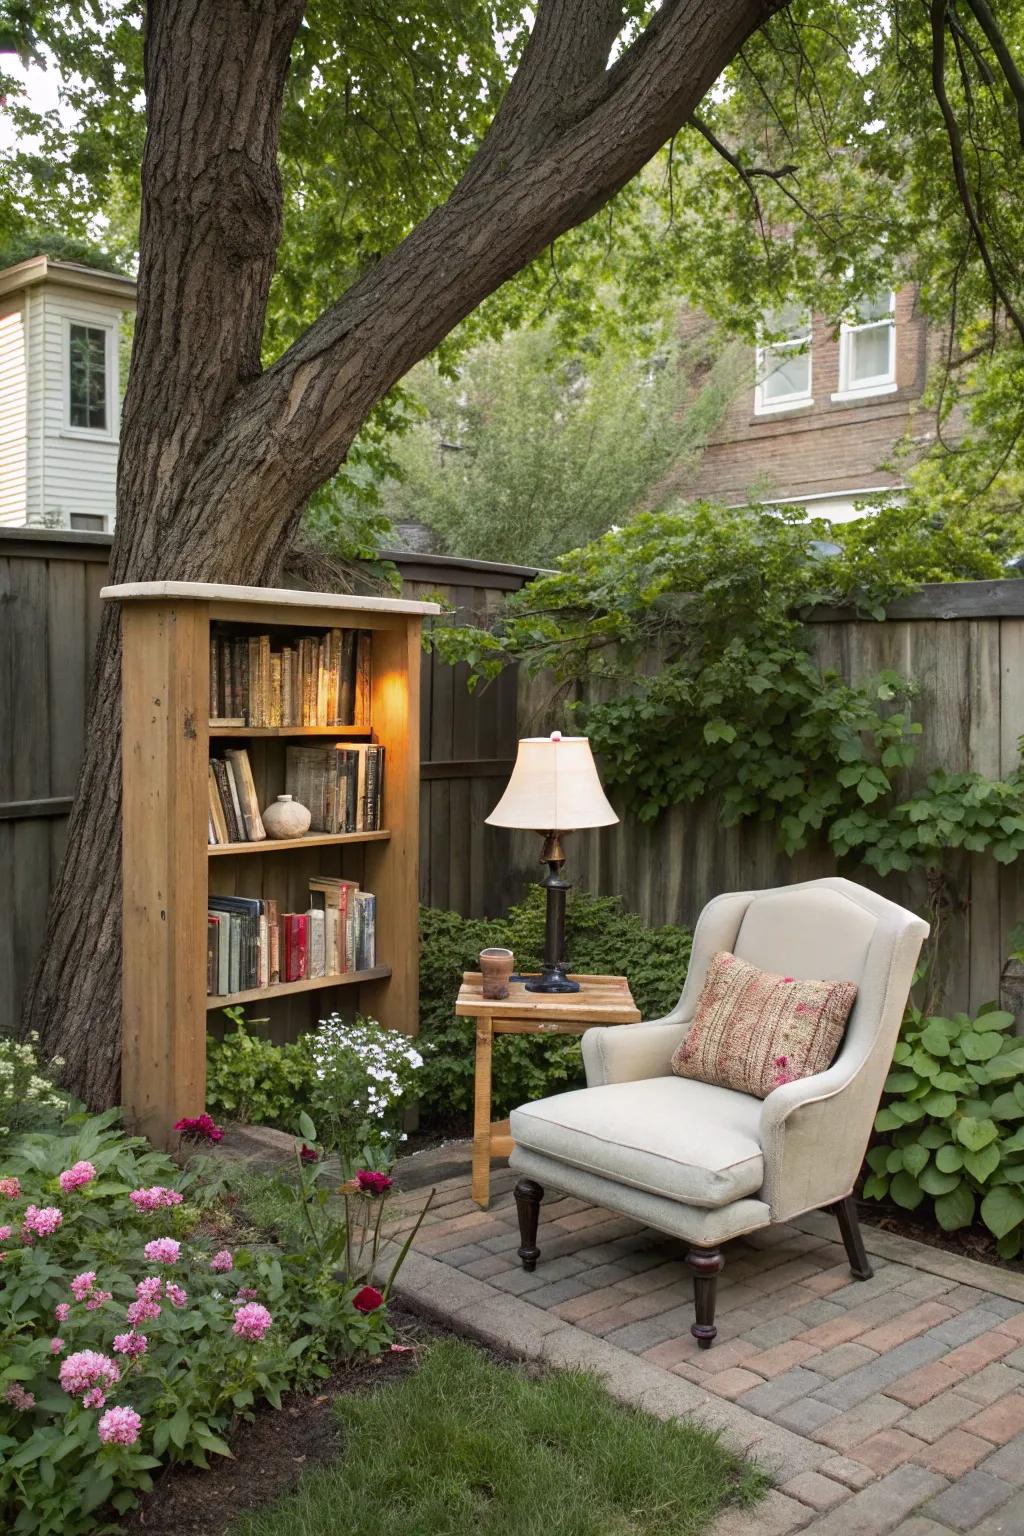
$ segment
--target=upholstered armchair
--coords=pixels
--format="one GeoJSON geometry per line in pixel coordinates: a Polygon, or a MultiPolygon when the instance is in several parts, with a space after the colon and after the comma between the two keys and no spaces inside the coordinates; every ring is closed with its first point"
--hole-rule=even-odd
{"type": "Polygon", "coordinates": [[[536,1237],[544,1186],[552,1186],[682,1239],[694,1281],[695,1319],[691,1331],[703,1349],[714,1340],[715,1289],[725,1242],[820,1207],[835,1208],[852,1272],[860,1280],[871,1276],[851,1194],[868,1142],[927,925],[921,919],[877,894],[842,878],[828,878],[771,890],[719,895],[704,908],[696,927],[690,968],[679,1003],[668,1016],[650,1023],[589,1029],[582,1042],[588,1087],[521,1106],[511,1114],[512,1167],[522,1176],[516,1186],[523,1267],[533,1271],[540,1255],[536,1237]],[[858,991],[838,1053],[826,1071],[778,1086],[763,1099],[672,1074],[671,1057],[690,1027],[710,961],[721,950],[766,970],[806,979],[856,982],[858,991]]]}

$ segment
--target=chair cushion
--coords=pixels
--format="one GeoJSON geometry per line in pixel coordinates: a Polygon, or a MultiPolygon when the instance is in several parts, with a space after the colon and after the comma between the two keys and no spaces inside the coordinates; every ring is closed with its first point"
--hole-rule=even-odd
{"type": "Polygon", "coordinates": [[[763,1160],[758,1135],[761,1104],[747,1095],[670,1076],[572,1091],[520,1107],[511,1114],[510,1132],[516,1145],[633,1187],[699,1207],[717,1208],[757,1191],[763,1182],[763,1160]]]}
{"type": "Polygon", "coordinates": [[[853,982],[806,980],[765,971],[723,950],[712,957],[691,1026],[671,1058],[672,1071],[680,1076],[763,1098],[783,1084],[826,1070],[838,1050],[858,989],[853,982]]]}

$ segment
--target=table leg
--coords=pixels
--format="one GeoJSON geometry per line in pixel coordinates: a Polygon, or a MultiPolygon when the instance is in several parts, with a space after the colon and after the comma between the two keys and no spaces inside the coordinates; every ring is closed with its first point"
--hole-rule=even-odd
{"type": "Polygon", "coordinates": [[[476,1025],[475,1092],[474,1099],[474,1136],[472,1170],[472,1198],[485,1210],[489,1204],[489,1183],[491,1143],[492,1022],[490,1016],[479,1016],[476,1025]]]}

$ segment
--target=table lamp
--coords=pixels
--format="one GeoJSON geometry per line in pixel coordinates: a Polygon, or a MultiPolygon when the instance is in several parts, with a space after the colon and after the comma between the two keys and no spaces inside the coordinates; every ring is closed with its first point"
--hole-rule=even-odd
{"type": "Polygon", "coordinates": [[[560,840],[567,831],[615,824],[619,819],[603,792],[587,737],[564,737],[557,730],[548,737],[520,739],[514,769],[501,800],[486,820],[489,825],[537,831],[544,837],[540,860],[548,865],[548,873],[542,883],[547,893],[544,960],[542,974],[525,982],[527,991],[545,993],[572,993],[580,990],[579,983],[570,980],[565,973],[565,902],[569,885],[559,874],[565,858],[560,840]]]}

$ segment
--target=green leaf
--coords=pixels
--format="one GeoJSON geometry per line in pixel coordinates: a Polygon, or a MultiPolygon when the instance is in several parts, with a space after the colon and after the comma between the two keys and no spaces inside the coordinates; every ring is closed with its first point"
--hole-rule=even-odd
{"type": "Polygon", "coordinates": [[[300,1133],[307,1143],[315,1143],[317,1138],[316,1128],[312,1120],[306,1111],[300,1110],[298,1117],[298,1124],[300,1133]]]}
{"type": "Polygon", "coordinates": [[[949,1037],[936,1021],[932,1021],[922,1033],[921,1038],[922,1045],[933,1055],[948,1056],[951,1047],[949,1037]]]}
{"type": "Polygon", "coordinates": [[[890,1110],[900,1124],[910,1124],[915,1123],[923,1118],[926,1111],[924,1102],[909,1102],[905,1100],[896,1101],[889,1106],[890,1110]]]}
{"type": "Polygon", "coordinates": [[[1015,1016],[1011,1013],[997,1009],[983,1010],[979,1012],[974,1022],[974,1028],[976,1032],[999,1031],[1006,1031],[1015,1025],[1015,1016]]]}
{"type": "Polygon", "coordinates": [[[923,1190],[933,1198],[948,1194],[960,1184],[961,1177],[958,1171],[942,1172],[936,1167],[928,1167],[920,1175],[919,1182],[923,1190]]]}
{"type": "Polygon", "coordinates": [[[1001,1052],[1001,1041],[996,1033],[979,1033],[975,1031],[969,1031],[960,1038],[959,1045],[968,1061],[987,1061],[1001,1052]]]}
{"type": "Polygon", "coordinates": [[[924,1110],[930,1115],[937,1119],[946,1119],[956,1111],[957,1103],[955,1095],[934,1090],[926,1095],[922,1102],[924,1110]]]}
{"type": "Polygon", "coordinates": [[[964,1116],[956,1123],[955,1134],[961,1145],[972,1151],[979,1151],[999,1136],[998,1128],[990,1118],[976,1119],[970,1116],[964,1116]]]}
{"type": "Polygon", "coordinates": [[[943,1146],[937,1151],[935,1160],[936,1166],[943,1174],[957,1173],[963,1167],[963,1155],[957,1147],[951,1143],[943,1146]]]}
{"type": "Polygon", "coordinates": [[[889,1186],[889,1178],[883,1174],[875,1173],[865,1181],[862,1192],[865,1199],[882,1200],[887,1197],[889,1186]]]}
{"type": "Polygon", "coordinates": [[[935,1199],[935,1214],[940,1226],[946,1231],[958,1230],[969,1225],[973,1220],[975,1208],[975,1197],[965,1182],[961,1182],[956,1189],[935,1199]]]}
{"type": "Polygon", "coordinates": [[[989,1191],[982,1202],[981,1209],[982,1220],[995,1237],[1002,1238],[1024,1221],[1024,1196],[1011,1186],[1001,1185],[989,1191]]]}
{"type": "Polygon", "coordinates": [[[926,1124],[917,1134],[917,1140],[926,1148],[934,1150],[948,1144],[950,1140],[950,1133],[944,1125],[926,1124]]]}
{"type": "Polygon", "coordinates": [[[894,1131],[900,1127],[903,1122],[887,1107],[882,1107],[877,1113],[874,1124],[875,1130],[881,1133],[894,1131]]]}
{"type": "Polygon", "coordinates": [[[966,1152],[963,1159],[964,1167],[968,1173],[980,1183],[984,1183],[999,1166],[1001,1157],[997,1144],[993,1142],[977,1152],[966,1152]]]}
{"type": "Polygon", "coordinates": [[[919,1143],[914,1143],[903,1150],[903,1165],[907,1172],[915,1177],[919,1176],[928,1164],[930,1151],[919,1143]]]}
{"type": "Polygon", "coordinates": [[[918,1086],[919,1078],[913,1071],[892,1071],[888,1076],[884,1085],[885,1092],[893,1094],[904,1094],[910,1092],[918,1086]]]}
{"type": "Polygon", "coordinates": [[[925,1192],[918,1183],[909,1173],[901,1171],[893,1177],[890,1187],[890,1194],[893,1200],[902,1207],[909,1210],[915,1210],[923,1199],[925,1192]]]}

